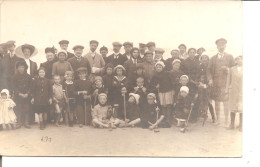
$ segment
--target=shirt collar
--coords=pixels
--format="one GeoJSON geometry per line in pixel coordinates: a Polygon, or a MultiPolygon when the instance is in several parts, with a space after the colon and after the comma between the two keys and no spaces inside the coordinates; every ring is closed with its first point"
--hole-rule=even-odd
{"type": "Polygon", "coordinates": [[[65,81],[66,84],[73,84],[73,81],[65,81]]]}

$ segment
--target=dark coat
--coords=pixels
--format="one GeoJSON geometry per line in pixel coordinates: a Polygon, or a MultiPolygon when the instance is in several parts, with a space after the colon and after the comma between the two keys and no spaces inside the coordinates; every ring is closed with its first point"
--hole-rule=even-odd
{"type": "MultiPolygon", "coordinates": [[[[130,59],[124,62],[124,66],[126,70],[126,77],[128,78],[134,75],[136,70],[136,64],[133,64],[135,63],[131,60],[133,59],[130,59]]],[[[142,63],[142,61],[138,59],[137,58],[137,63],[142,63]]]]}
{"type": "Polygon", "coordinates": [[[52,70],[53,64],[56,62],[54,61],[47,61],[45,62],[40,64],[40,67],[44,67],[45,69],[45,77],[48,79],[52,79],[52,70]]]}
{"type": "Polygon", "coordinates": [[[92,74],[91,73],[91,67],[89,61],[88,62],[87,58],[82,57],[80,63],[77,59],[75,55],[74,57],[73,57],[69,59],[68,60],[68,61],[71,65],[73,69],[74,72],[75,70],[74,78],[77,79],[78,79],[78,77],[77,72],[76,72],[78,68],[83,67],[87,68],[88,72],[88,75],[92,74]]]}
{"type": "Polygon", "coordinates": [[[140,118],[140,109],[139,105],[135,104],[132,104],[128,102],[126,104],[126,118],[130,120],[131,121],[136,120],[134,119],[140,118]]]}
{"type": "MultiPolygon", "coordinates": [[[[150,126],[148,122],[150,122],[154,124],[157,120],[157,115],[156,108],[158,105],[159,109],[161,107],[157,104],[151,104],[145,103],[142,108],[141,117],[141,123],[143,128],[148,128],[150,126]]],[[[158,113],[158,120],[163,114],[160,109],[160,111],[158,113]]]]}
{"type": "Polygon", "coordinates": [[[168,72],[164,70],[163,71],[159,73],[157,71],[154,75],[151,80],[150,85],[150,90],[155,93],[157,93],[156,85],[159,84],[159,92],[163,93],[173,90],[172,79],[172,78],[168,76],[170,76],[170,72],[168,72]]]}
{"type": "Polygon", "coordinates": [[[170,77],[172,77],[172,84],[174,88],[175,91],[178,91],[175,89],[177,89],[179,84],[180,78],[183,74],[184,76],[184,71],[183,73],[180,69],[179,71],[171,71],[170,73],[170,77]]]}
{"type": "Polygon", "coordinates": [[[184,99],[183,97],[179,95],[176,101],[175,111],[176,113],[176,118],[185,119],[187,119],[190,111],[191,109],[192,99],[188,96],[187,95],[184,99]]]}
{"type": "Polygon", "coordinates": [[[69,59],[74,57],[75,55],[73,53],[67,52],[67,57],[65,61],[67,61],[69,59]]]}
{"type": "Polygon", "coordinates": [[[120,53],[119,53],[118,57],[119,55],[118,59],[116,59],[114,58],[114,54],[111,55],[107,57],[107,63],[109,63],[113,64],[114,68],[115,67],[118,65],[124,65],[124,62],[128,60],[126,56],[125,56],[120,53]]]}
{"type": "Polygon", "coordinates": [[[34,99],[34,104],[37,105],[48,105],[49,100],[50,98],[51,100],[53,91],[52,90],[52,86],[50,80],[49,80],[45,78],[37,78],[33,81],[32,92],[32,96],[34,99]]]}
{"type": "Polygon", "coordinates": [[[200,63],[196,58],[192,59],[188,57],[188,58],[184,60],[181,62],[181,66],[180,68],[187,76],[188,74],[189,79],[196,82],[199,80],[199,71],[200,63]]]}
{"type": "Polygon", "coordinates": [[[37,77],[38,75],[37,65],[36,62],[35,62],[31,60],[30,61],[30,75],[33,79],[37,77]]]}
{"type": "Polygon", "coordinates": [[[119,104],[122,99],[121,90],[123,87],[127,87],[127,81],[125,77],[122,81],[119,81],[116,76],[113,77],[112,85],[112,89],[111,94],[112,104],[119,104]]]}
{"type": "Polygon", "coordinates": [[[91,91],[91,83],[89,79],[85,80],[76,80],[75,83],[75,90],[77,94],[76,99],[76,103],[79,104],[83,104],[84,102],[83,96],[82,94],[78,95],[78,91],[88,91],[88,95],[90,95],[91,91]]]}

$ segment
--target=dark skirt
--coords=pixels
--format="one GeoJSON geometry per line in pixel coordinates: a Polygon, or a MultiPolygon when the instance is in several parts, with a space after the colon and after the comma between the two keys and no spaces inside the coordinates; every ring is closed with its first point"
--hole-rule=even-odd
{"type": "Polygon", "coordinates": [[[38,114],[42,113],[46,113],[50,110],[50,106],[48,105],[34,105],[33,110],[34,108],[34,112],[38,114]]]}
{"type": "Polygon", "coordinates": [[[225,93],[225,89],[221,87],[215,86],[213,86],[211,90],[210,97],[215,101],[219,102],[223,102],[228,101],[229,97],[228,98],[228,93],[225,93]]]}

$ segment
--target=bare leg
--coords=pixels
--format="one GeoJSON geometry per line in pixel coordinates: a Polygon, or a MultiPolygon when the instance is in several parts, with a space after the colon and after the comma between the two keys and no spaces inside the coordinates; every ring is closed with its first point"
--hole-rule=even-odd
{"type": "Polygon", "coordinates": [[[56,126],[60,126],[59,123],[61,115],[61,111],[59,106],[57,103],[55,106],[56,112],[56,116],[57,114],[56,119],[56,124],[55,122],[56,126]]]}
{"type": "Polygon", "coordinates": [[[228,125],[229,113],[229,103],[227,102],[223,102],[224,108],[225,122],[226,125],[228,125]]]}
{"type": "Polygon", "coordinates": [[[127,126],[132,126],[132,127],[141,122],[141,119],[139,118],[136,119],[128,123],[127,126]]]}

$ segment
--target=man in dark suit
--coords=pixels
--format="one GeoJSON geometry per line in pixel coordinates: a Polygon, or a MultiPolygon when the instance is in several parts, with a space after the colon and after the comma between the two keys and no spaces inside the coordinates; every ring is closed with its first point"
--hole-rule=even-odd
{"type": "Polygon", "coordinates": [[[215,102],[215,108],[217,121],[219,121],[220,109],[220,103],[223,102],[224,106],[225,121],[226,125],[228,123],[229,109],[228,96],[229,84],[228,80],[230,72],[230,68],[234,66],[235,64],[233,56],[225,52],[224,53],[226,46],[227,40],[222,38],[215,41],[218,50],[218,54],[214,55],[210,60],[208,67],[207,74],[209,84],[212,88],[211,96],[212,98],[215,102]]]}
{"type": "Polygon", "coordinates": [[[118,42],[113,42],[113,49],[114,53],[112,55],[108,56],[107,61],[107,63],[109,63],[113,64],[114,68],[115,67],[118,65],[124,65],[124,62],[128,60],[126,56],[122,55],[120,52],[120,50],[122,46],[122,44],[118,42]]]}
{"type": "Polygon", "coordinates": [[[55,61],[55,51],[53,47],[47,47],[45,50],[46,57],[47,61],[43,63],[40,64],[40,67],[44,67],[45,69],[45,77],[48,79],[52,79],[52,68],[53,64],[55,61]]]}
{"type": "MultiPolygon", "coordinates": [[[[73,69],[73,71],[75,71],[76,72],[78,68],[83,67],[87,68],[88,72],[87,70],[88,76],[91,74],[91,67],[89,62],[87,58],[82,57],[84,47],[80,45],[77,45],[73,47],[73,48],[75,55],[74,57],[70,58],[67,60],[71,65],[73,69]]],[[[75,78],[76,79],[78,79],[79,78],[76,73],[75,78]]]]}
{"type": "Polygon", "coordinates": [[[131,57],[131,53],[130,53],[133,47],[133,43],[131,42],[124,42],[123,44],[125,52],[123,55],[127,57],[128,61],[131,57]]]}
{"type": "Polygon", "coordinates": [[[74,57],[74,54],[69,52],[67,50],[68,48],[69,41],[67,40],[61,40],[59,43],[61,49],[67,51],[67,53],[66,61],[67,60],[70,58],[74,57]]]}

